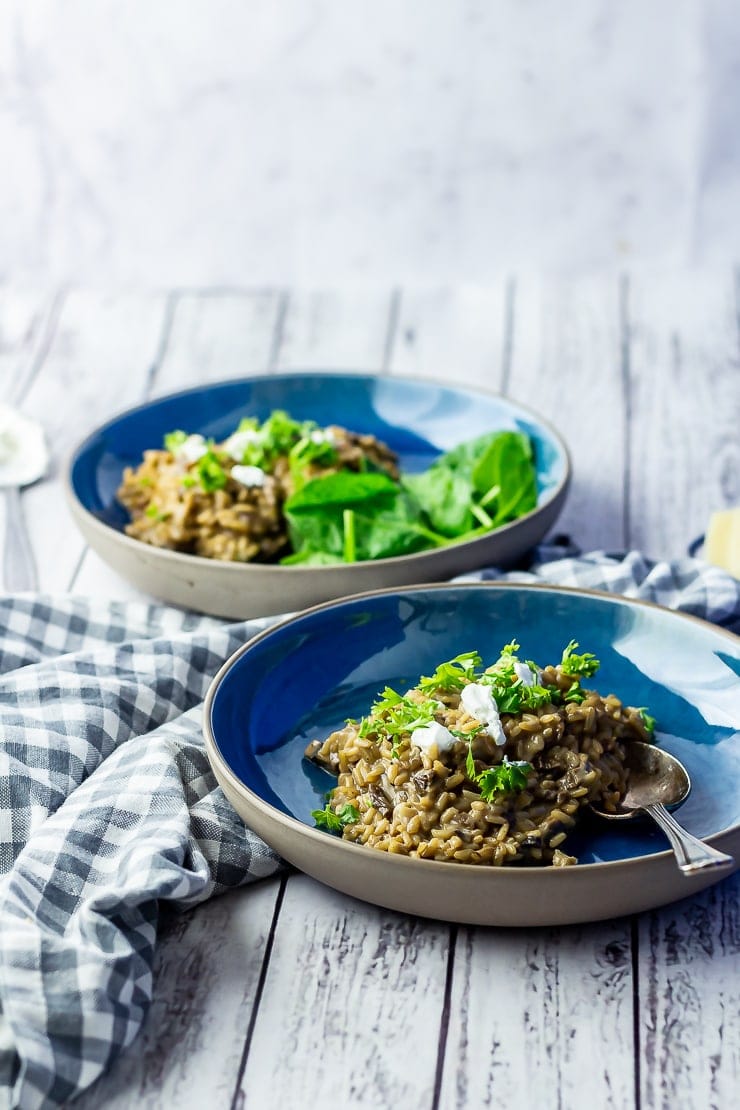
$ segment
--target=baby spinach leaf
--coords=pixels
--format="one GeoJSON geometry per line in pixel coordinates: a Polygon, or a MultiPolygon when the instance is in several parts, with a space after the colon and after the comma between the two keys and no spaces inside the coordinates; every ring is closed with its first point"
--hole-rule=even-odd
{"type": "Polygon", "coordinates": [[[498,486],[499,492],[494,503],[493,526],[497,526],[520,516],[536,507],[537,499],[536,473],[534,468],[532,446],[528,437],[520,433],[502,432],[496,438],[476,465],[473,472],[473,485],[482,494],[493,486],[498,486]]]}
{"type": "Polygon", "coordinates": [[[310,480],[284,503],[286,513],[294,515],[314,512],[317,507],[331,508],[336,507],[349,508],[358,506],[364,503],[374,502],[380,505],[395,498],[398,491],[398,485],[388,475],[378,472],[359,473],[352,471],[339,471],[310,480]]]}
{"type": "Polygon", "coordinates": [[[470,481],[462,474],[444,465],[434,465],[426,471],[420,474],[406,476],[404,483],[427,516],[432,529],[448,537],[455,537],[470,530],[474,525],[474,519],[470,507],[472,491],[470,481]]]}

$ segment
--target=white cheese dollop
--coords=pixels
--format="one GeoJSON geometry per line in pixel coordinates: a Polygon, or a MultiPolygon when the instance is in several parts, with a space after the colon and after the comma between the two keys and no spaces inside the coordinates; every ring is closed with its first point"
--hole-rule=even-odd
{"type": "Polygon", "coordinates": [[[471,683],[463,687],[461,695],[461,704],[467,712],[485,726],[486,730],[498,746],[505,746],[506,738],[497,707],[489,687],[476,683],[471,683]]]}
{"type": "Polygon", "coordinates": [[[321,444],[326,443],[335,446],[337,442],[335,435],[327,429],[316,429],[310,433],[310,440],[315,444],[321,444]]]}
{"type": "Polygon", "coordinates": [[[517,661],[515,661],[513,665],[514,672],[521,681],[524,686],[530,687],[539,683],[539,675],[532,670],[528,664],[517,661]]]}
{"type": "Polygon", "coordinates": [[[223,449],[232,458],[238,462],[243,460],[247,448],[260,440],[260,434],[256,429],[248,428],[240,431],[236,431],[223,442],[223,449]]]}
{"type": "Polygon", "coordinates": [[[9,406],[0,403],[0,489],[7,486],[22,486],[37,480],[46,471],[48,464],[48,452],[41,426],[9,406]]]}
{"type": "Polygon", "coordinates": [[[247,466],[237,465],[231,468],[230,475],[234,480],[248,488],[260,487],[264,486],[267,477],[265,471],[256,466],[247,466]]]}
{"type": "Polygon", "coordinates": [[[183,442],[174,448],[172,453],[176,459],[189,465],[198,461],[208,452],[208,447],[203,436],[199,434],[191,434],[183,442]]]}
{"type": "Polygon", "coordinates": [[[437,722],[433,722],[428,725],[414,730],[411,734],[411,742],[424,751],[429,751],[434,745],[438,752],[448,751],[456,743],[456,739],[446,727],[437,722]]]}

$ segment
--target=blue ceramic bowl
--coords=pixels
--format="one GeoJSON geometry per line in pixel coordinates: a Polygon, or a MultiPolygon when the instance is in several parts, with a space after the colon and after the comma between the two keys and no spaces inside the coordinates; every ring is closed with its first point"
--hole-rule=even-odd
{"type": "Polygon", "coordinates": [[[486,564],[511,565],[546,535],[562,507],[570,476],[569,456],[562,440],[546,422],[516,403],[479,391],[427,381],[353,374],[295,373],[224,382],[164,397],[124,413],[94,432],[72,455],[67,484],[71,511],[89,543],[113,568],[139,588],[162,599],[216,615],[239,618],[288,612],[328,599],[372,588],[445,579],[486,564]],[[537,507],[525,516],[480,538],[417,554],[333,567],[289,567],[226,563],[155,548],[124,535],[127,513],[115,498],[125,467],[138,465],[145,450],[160,445],[166,432],[180,428],[220,440],[233,430],[245,414],[262,419],[279,407],[297,418],[314,420],[321,425],[336,423],[380,438],[399,454],[402,469],[413,474],[429,465],[441,452],[485,432],[504,428],[528,433],[534,444],[539,495],[537,507]]]}
{"type": "Polygon", "coordinates": [[[410,588],[366,594],[315,608],[252,639],[227,662],[213,682],[206,704],[205,725],[209,754],[217,777],[244,820],[295,865],[327,883],[356,896],[394,908],[445,919],[504,925],[556,924],[632,913],[679,898],[717,879],[713,873],[688,879],[679,872],[660,832],[646,820],[613,823],[586,820],[565,846],[579,857],[579,865],[566,868],[497,869],[392,856],[340,840],[314,828],[310,810],[323,807],[323,794],[335,784],[333,778],[302,757],[306,744],[339,728],[347,717],[360,718],[386,683],[402,690],[444,660],[473,648],[489,660],[513,637],[521,643],[523,657],[546,663],[557,659],[571,637],[601,660],[601,668],[589,685],[605,694],[613,691],[625,704],[647,706],[658,722],[658,743],[679,757],[688,769],[694,787],[678,816],[691,832],[737,854],[740,850],[740,639],[703,622],[648,604],[600,594],[537,586],[484,583],[410,588]]]}

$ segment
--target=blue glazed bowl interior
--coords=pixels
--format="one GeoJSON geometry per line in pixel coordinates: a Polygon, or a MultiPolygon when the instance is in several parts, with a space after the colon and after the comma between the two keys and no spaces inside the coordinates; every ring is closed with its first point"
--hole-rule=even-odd
{"type": "MultiPolygon", "coordinates": [[[[543,664],[557,661],[571,637],[601,660],[601,670],[586,684],[604,694],[613,692],[626,704],[648,707],[657,720],[658,742],[685,762],[694,787],[680,811],[680,821],[695,834],[704,837],[740,823],[740,651],[737,640],[708,626],[660,609],[615,598],[527,586],[463,585],[403,589],[367,595],[313,610],[268,632],[236,656],[218,683],[211,707],[211,727],[219,751],[236,776],[253,792],[280,811],[313,827],[310,810],[323,807],[325,794],[335,780],[302,757],[306,744],[365,714],[379,691],[387,684],[402,690],[457,653],[477,648],[484,660],[495,660],[502,645],[516,637],[524,656],[543,664]]],[[[662,851],[668,846],[661,833],[645,820],[615,825],[587,819],[566,844],[582,863],[622,860],[662,851]]]]}
{"type": "Polygon", "coordinates": [[[498,429],[518,430],[530,435],[534,445],[540,504],[561,485],[567,473],[567,457],[558,439],[537,417],[506,399],[475,391],[416,380],[370,376],[313,373],[274,375],[215,384],[165,397],[124,413],[95,432],[77,451],[71,466],[71,484],[76,497],[86,509],[110,526],[122,532],[129,517],[114,497],[126,466],[137,466],[145,450],[161,446],[165,433],[180,428],[220,440],[230,433],[246,414],[264,419],[275,409],[286,409],[294,418],[315,420],[320,425],[339,423],[354,431],[373,435],[387,443],[399,456],[402,469],[410,473],[424,469],[440,453],[478,435],[498,429]]]}

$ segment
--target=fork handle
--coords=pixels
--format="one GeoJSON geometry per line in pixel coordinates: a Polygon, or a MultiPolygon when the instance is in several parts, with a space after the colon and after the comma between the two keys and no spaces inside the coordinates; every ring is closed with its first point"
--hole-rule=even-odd
{"type": "Polygon", "coordinates": [[[3,584],[7,593],[36,590],[37,586],[36,568],[23,513],[19,487],[12,486],[5,489],[5,530],[3,564],[3,584]]]}
{"type": "Polygon", "coordinates": [[[662,804],[654,804],[645,807],[646,812],[652,817],[661,828],[671,843],[679,868],[685,875],[690,876],[704,869],[728,870],[735,866],[734,858],[709,846],[682,827],[662,804]]]}

